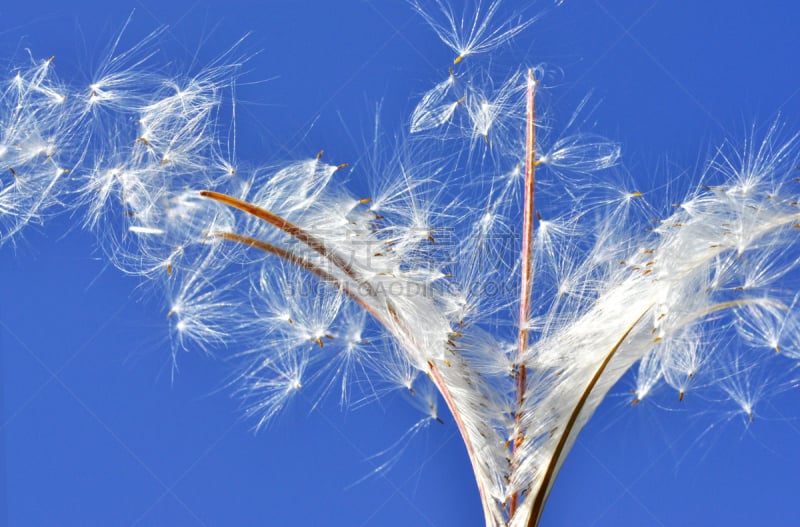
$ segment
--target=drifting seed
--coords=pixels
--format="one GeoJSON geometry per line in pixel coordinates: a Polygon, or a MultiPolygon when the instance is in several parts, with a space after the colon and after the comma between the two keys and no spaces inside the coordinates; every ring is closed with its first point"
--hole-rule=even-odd
{"type": "Polygon", "coordinates": [[[320,346],[318,347],[323,348],[324,346],[324,345],[323,341],[321,337],[317,337],[315,340],[315,342],[320,346]]]}
{"type": "Polygon", "coordinates": [[[652,269],[646,269],[643,273],[643,275],[647,275],[651,273],[652,271],[652,269]]]}
{"type": "Polygon", "coordinates": [[[448,359],[444,359],[444,363],[447,367],[451,367],[452,365],[448,359]]]}
{"type": "Polygon", "coordinates": [[[55,57],[53,54],[46,62],[48,64],[52,63],[54,61],[55,57]]]}
{"type": "Polygon", "coordinates": [[[661,337],[657,337],[652,340],[654,341],[652,342],[657,343],[663,340],[663,338],[661,337]]]}
{"type": "Polygon", "coordinates": [[[151,147],[151,145],[149,141],[144,137],[140,137],[136,139],[135,142],[139,142],[143,144],[148,147],[151,147]]]}
{"type": "Polygon", "coordinates": [[[684,397],[684,393],[685,392],[681,391],[679,393],[679,402],[682,402],[684,397]]]}
{"type": "Polygon", "coordinates": [[[168,275],[171,275],[172,273],[172,266],[169,262],[166,267],[166,268],[168,275]]]}
{"type": "Polygon", "coordinates": [[[461,98],[456,101],[456,104],[460,104],[466,101],[466,96],[462,96],[461,98]]]}
{"type": "Polygon", "coordinates": [[[647,267],[648,267],[654,264],[654,260],[650,260],[652,261],[648,261],[645,265],[647,267]]]}
{"type": "Polygon", "coordinates": [[[661,320],[665,317],[666,317],[666,313],[661,313],[657,319],[658,320],[660,321],[661,320]]]}
{"type": "Polygon", "coordinates": [[[13,167],[9,167],[9,169],[11,173],[15,178],[17,177],[17,173],[15,169],[13,167]]]}
{"type": "Polygon", "coordinates": [[[793,228],[800,228],[800,223],[795,223],[794,225],[793,223],[793,228]]]}
{"type": "Polygon", "coordinates": [[[631,196],[629,197],[641,197],[644,195],[639,191],[635,191],[629,195],[631,196]]]}
{"type": "MultiPolygon", "coordinates": [[[[643,252],[643,254],[652,254],[655,252],[651,249],[644,249],[643,252]]],[[[651,261],[650,263],[652,263],[651,261]]]]}
{"type": "Polygon", "coordinates": [[[537,210],[536,215],[539,222],[543,221],[542,220],[542,217],[540,212],[538,211],[537,210]]]}
{"type": "Polygon", "coordinates": [[[343,163],[336,166],[336,170],[342,169],[347,167],[350,165],[347,163],[343,163]]]}
{"type": "Polygon", "coordinates": [[[641,402],[642,401],[638,398],[636,398],[631,402],[630,406],[632,407],[635,406],[641,402]]]}
{"type": "Polygon", "coordinates": [[[774,348],[777,353],[781,353],[780,347],[779,344],[776,344],[774,347],[774,348]]]}
{"type": "Polygon", "coordinates": [[[435,420],[441,424],[444,424],[444,421],[437,415],[435,418],[435,420]]]}
{"type": "Polygon", "coordinates": [[[321,150],[317,153],[316,158],[318,160],[320,160],[324,152],[324,150],[321,150]]]}
{"type": "Polygon", "coordinates": [[[371,198],[363,198],[358,201],[359,204],[366,204],[371,202],[372,201],[371,198]]]}
{"type": "Polygon", "coordinates": [[[459,55],[454,59],[453,64],[455,65],[461,62],[463,59],[464,58],[463,55],[459,55]]]}
{"type": "Polygon", "coordinates": [[[754,416],[751,410],[750,412],[748,412],[749,419],[750,423],[753,423],[754,421],[754,416]]]}

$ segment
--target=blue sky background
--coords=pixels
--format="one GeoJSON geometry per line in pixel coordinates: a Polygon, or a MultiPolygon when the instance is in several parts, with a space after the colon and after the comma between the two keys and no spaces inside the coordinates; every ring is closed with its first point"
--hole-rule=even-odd
{"type": "MultiPolygon", "coordinates": [[[[392,471],[359,482],[379,462],[368,457],[392,445],[419,417],[400,396],[343,415],[334,401],[309,414],[310,402],[300,399],[267,430],[256,435],[225,388],[226,364],[193,353],[180,356],[180,374],[170,382],[166,316],[160,300],[106,264],[91,235],[76,229],[75,220],[63,214],[43,227],[30,227],[15,247],[0,248],[0,525],[190,525],[480,526],[483,520],[467,457],[451,419],[419,434],[392,471]]],[[[383,122],[389,133],[403,125],[419,95],[443,77],[454,57],[403,1],[309,0],[229,1],[5,2],[0,7],[0,62],[25,59],[21,50],[29,47],[37,58],[55,55],[60,77],[82,83],[108,42],[135,8],[129,43],[164,23],[170,27],[159,43],[159,58],[180,72],[213,59],[248,31],[253,33],[242,49],[253,54],[244,80],[265,81],[240,88],[239,157],[253,163],[295,159],[324,149],[335,163],[357,159],[369,132],[376,102],[383,99],[383,122]]],[[[565,119],[589,90],[600,104],[593,116],[594,130],[622,142],[626,168],[644,189],[670,179],[677,189],[687,188],[709,150],[727,138],[740,143],[753,125],[763,131],[780,113],[792,131],[800,128],[799,5],[790,2],[709,1],[699,2],[571,0],[562,5],[506,1],[505,10],[547,14],[494,59],[507,67],[544,63],[558,73],[544,98],[550,112],[565,119]]],[[[800,426],[796,391],[762,403],[754,425],[723,403],[715,406],[690,398],[666,411],[649,402],[629,408],[630,380],[623,380],[585,429],[560,475],[543,518],[543,526],[600,525],[796,525],[800,426]]]]}

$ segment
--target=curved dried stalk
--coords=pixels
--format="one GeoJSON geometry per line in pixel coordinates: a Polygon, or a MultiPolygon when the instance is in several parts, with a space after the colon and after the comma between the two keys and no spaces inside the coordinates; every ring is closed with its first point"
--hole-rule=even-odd
{"type": "Polygon", "coordinates": [[[647,307],[635,321],[628,328],[614,346],[605,357],[581,395],[568,420],[550,460],[546,471],[531,506],[529,519],[526,524],[529,527],[536,527],[539,522],[547,496],[548,496],[562,458],[566,453],[565,448],[580,414],[583,410],[588,399],[614,356],[633,330],[651,309],[652,305],[647,307]]]}
{"type": "MultiPolygon", "coordinates": [[[[255,238],[229,232],[217,232],[215,236],[255,248],[274,255],[307,270],[348,296],[369,313],[392,334],[400,327],[411,337],[414,333],[400,318],[390,301],[386,299],[386,309],[395,323],[391,325],[383,314],[359,295],[347,284],[308,260],[288,250],[255,238]]],[[[228,195],[212,191],[200,191],[201,195],[245,212],[261,219],[292,236],[320,254],[357,283],[365,287],[372,297],[376,296],[374,290],[369,282],[358,279],[358,273],[346,262],[334,252],[326,249],[324,243],[297,225],[275,214],[250,203],[228,195]]],[[[427,361],[430,377],[442,396],[456,424],[466,448],[473,470],[477,475],[479,468],[478,459],[462,417],[449,388],[434,362],[427,361]]],[[[480,479],[476,478],[479,493],[486,518],[492,517],[487,494],[480,479]]]]}

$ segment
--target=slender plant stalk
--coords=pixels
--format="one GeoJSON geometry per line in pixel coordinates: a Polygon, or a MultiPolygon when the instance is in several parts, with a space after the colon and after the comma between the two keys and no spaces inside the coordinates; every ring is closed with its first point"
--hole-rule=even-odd
{"type": "Polygon", "coordinates": [[[245,201],[226,194],[207,190],[202,190],[200,195],[245,212],[263,220],[300,241],[318,253],[342,271],[359,285],[364,285],[370,294],[374,296],[374,290],[356,271],[353,267],[336,253],[328,249],[322,241],[295,224],[271,212],[245,201]]]}
{"type": "MultiPolygon", "coordinates": [[[[306,259],[292,252],[264,241],[251,237],[229,232],[218,232],[216,236],[226,240],[243,244],[277,256],[314,274],[326,283],[348,295],[385,327],[391,331],[395,328],[401,328],[413,339],[413,331],[399,317],[391,302],[386,302],[387,310],[396,324],[389,324],[381,312],[352,290],[349,285],[306,259]]],[[[211,191],[201,191],[201,195],[245,212],[261,219],[280,230],[289,234],[317,252],[345,273],[350,278],[362,285],[374,296],[374,290],[367,281],[359,281],[357,272],[346,262],[333,252],[326,249],[324,245],[312,235],[298,226],[272,213],[250,203],[228,195],[211,191]]],[[[430,377],[445,401],[456,423],[465,445],[473,469],[477,475],[479,469],[478,460],[468,432],[454,399],[445,381],[434,362],[428,361],[430,377]]],[[[484,513],[487,518],[491,515],[486,492],[480,479],[476,478],[484,513]]]]}
{"type": "MultiPolygon", "coordinates": [[[[456,423],[463,440],[464,441],[474,474],[478,475],[479,471],[478,459],[475,453],[473,445],[457,406],[441,374],[436,366],[433,362],[429,361],[428,363],[432,380],[444,399],[456,423]]],[[[487,499],[487,495],[480,478],[476,476],[476,481],[480,496],[485,518],[492,517],[489,507],[489,503],[487,499]]]]}
{"type": "MultiPolygon", "coordinates": [[[[557,474],[557,469],[561,460],[566,453],[565,448],[568,440],[573,431],[578,418],[590,396],[609,364],[632,331],[653,307],[652,305],[645,309],[637,319],[625,332],[619,340],[606,356],[587,385],[571,414],[560,437],[539,487],[530,510],[530,516],[527,523],[527,527],[535,527],[539,524],[546,500],[552,487],[553,480],[557,474]]],[[[698,314],[698,318],[703,318],[715,312],[742,306],[756,304],[765,304],[765,299],[747,298],[724,302],[711,306],[698,314]]]]}
{"type": "Polygon", "coordinates": [[[527,523],[527,527],[536,527],[541,517],[546,499],[551,487],[551,482],[557,473],[557,468],[563,455],[567,453],[564,450],[578,418],[590,396],[606,369],[608,365],[621,346],[633,330],[651,309],[652,305],[647,307],[636,320],[625,332],[605,357],[581,395],[564,428],[539,486],[531,508],[531,514],[527,523]]]}
{"type": "MultiPolygon", "coordinates": [[[[528,325],[530,317],[530,302],[532,286],[532,266],[534,198],[535,186],[536,151],[535,146],[535,96],[536,82],[533,75],[533,70],[529,68],[526,97],[526,132],[523,231],[521,261],[521,273],[518,354],[520,362],[528,346],[528,325]]],[[[512,453],[516,451],[524,439],[524,433],[521,429],[522,417],[522,409],[527,381],[526,365],[520,364],[517,370],[517,396],[515,418],[515,436],[512,440],[512,453]]],[[[509,517],[513,517],[517,508],[519,496],[516,491],[511,498],[509,509],[509,517]]]]}

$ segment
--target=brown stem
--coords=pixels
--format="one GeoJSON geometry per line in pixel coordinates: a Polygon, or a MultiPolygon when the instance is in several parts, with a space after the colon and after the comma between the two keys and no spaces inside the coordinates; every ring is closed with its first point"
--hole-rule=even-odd
{"type": "Polygon", "coordinates": [[[326,248],[324,242],[297,225],[271,212],[245,201],[226,194],[205,190],[200,191],[200,195],[245,212],[262,220],[290,235],[318,253],[338,268],[359,285],[363,285],[371,296],[375,296],[374,290],[369,283],[365,281],[351,265],[336,253],[326,248]]]}
{"type": "Polygon", "coordinates": [[[484,515],[487,519],[492,516],[486,494],[480,475],[481,471],[478,463],[478,459],[475,454],[470,437],[453,398],[440,372],[432,361],[428,361],[429,368],[432,380],[444,399],[456,423],[467,450],[468,456],[472,466],[484,511],[484,515]]]}
{"type": "Polygon", "coordinates": [[[560,459],[564,453],[565,447],[579,416],[592,392],[599,381],[611,360],[632,331],[650,310],[653,306],[649,306],[629,327],[606,356],[596,371],[581,395],[568,420],[557,444],[545,473],[541,481],[531,509],[531,515],[527,524],[528,527],[536,527],[542,514],[544,503],[548,495],[551,482],[555,476],[560,459]]]}
{"type": "MultiPolygon", "coordinates": [[[[521,286],[520,297],[518,353],[520,362],[528,346],[528,327],[530,316],[530,302],[532,286],[532,254],[534,222],[533,224],[536,158],[535,141],[535,94],[536,82],[533,75],[533,70],[529,68],[526,98],[526,129],[525,170],[523,216],[523,232],[521,260],[521,286]]],[[[522,409],[527,381],[527,373],[525,364],[519,364],[517,371],[517,384],[516,389],[517,395],[515,417],[515,431],[512,440],[512,454],[516,452],[524,439],[524,434],[521,429],[522,417],[522,409]]],[[[513,517],[517,508],[519,496],[518,492],[514,492],[511,498],[509,509],[509,518],[513,517]]]]}
{"type": "MultiPolygon", "coordinates": [[[[258,239],[229,232],[217,232],[215,236],[262,250],[280,257],[305,269],[349,296],[368,312],[381,324],[398,338],[402,336],[414,340],[414,333],[399,316],[391,301],[386,300],[386,308],[394,323],[392,324],[373,306],[368,303],[347,284],[308,260],[290,251],[258,239]]],[[[327,249],[320,240],[296,225],[270,212],[232,196],[212,191],[201,191],[201,195],[245,212],[261,219],[290,235],[318,253],[337,267],[358,285],[363,285],[372,298],[378,297],[370,284],[364,280],[360,280],[356,270],[335,253],[327,249]]],[[[442,375],[433,362],[428,361],[430,375],[452,414],[466,447],[469,458],[476,476],[476,480],[486,519],[492,516],[490,505],[480,477],[480,469],[470,437],[454,399],[442,375]]]]}

